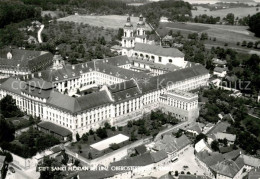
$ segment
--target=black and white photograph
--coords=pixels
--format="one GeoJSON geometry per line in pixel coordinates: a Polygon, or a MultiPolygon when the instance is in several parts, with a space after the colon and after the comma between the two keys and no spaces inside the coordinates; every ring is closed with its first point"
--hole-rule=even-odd
{"type": "Polygon", "coordinates": [[[260,179],[260,0],[0,0],[0,179],[260,179]]]}

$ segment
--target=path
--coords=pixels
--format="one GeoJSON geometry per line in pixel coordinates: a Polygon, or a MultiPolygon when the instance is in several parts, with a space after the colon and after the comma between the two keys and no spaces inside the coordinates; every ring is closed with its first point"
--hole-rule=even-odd
{"type": "Polygon", "coordinates": [[[43,29],[44,29],[44,25],[41,25],[41,26],[38,32],[38,42],[40,43],[44,42],[42,40],[41,34],[43,29]]]}

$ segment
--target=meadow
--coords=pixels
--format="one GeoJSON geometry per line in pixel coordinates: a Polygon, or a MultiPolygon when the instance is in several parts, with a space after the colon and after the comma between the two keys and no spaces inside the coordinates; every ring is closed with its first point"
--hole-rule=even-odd
{"type": "Polygon", "coordinates": [[[236,16],[234,17],[240,17],[238,18],[244,17],[250,15],[256,14],[258,12],[256,7],[247,7],[231,8],[223,9],[219,10],[211,11],[207,8],[204,8],[200,6],[196,6],[197,8],[197,10],[192,10],[192,15],[193,17],[205,14],[209,16],[218,17],[222,18],[226,16],[228,13],[232,13],[236,16]]]}
{"type": "MultiPolygon", "coordinates": [[[[58,19],[58,21],[65,21],[79,23],[88,24],[92,26],[95,26],[107,28],[111,28],[115,29],[122,28],[126,22],[127,16],[111,15],[102,16],[86,15],[72,15],[62,18],[58,19]]],[[[135,28],[139,19],[138,17],[131,17],[131,21],[133,24],[135,28]]],[[[150,27],[148,27],[149,29],[150,31],[150,27]]]]}
{"type": "Polygon", "coordinates": [[[224,43],[231,43],[235,44],[238,42],[246,41],[250,41],[254,42],[260,40],[260,38],[256,38],[253,33],[248,30],[248,27],[244,26],[221,25],[203,24],[199,23],[160,23],[160,25],[158,29],[159,34],[163,37],[167,34],[170,29],[174,32],[180,31],[183,35],[187,35],[191,33],[207,33],[210,38],[216,38],[218,42],[220,41],[224,43]]]}

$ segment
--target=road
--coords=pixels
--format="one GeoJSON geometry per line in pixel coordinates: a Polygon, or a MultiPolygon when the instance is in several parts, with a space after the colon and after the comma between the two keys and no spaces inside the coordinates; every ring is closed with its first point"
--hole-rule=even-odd
{"type": "Polygon", "coordinates": [[[40,29],[38,32],[38,42],[40,43],[44,42],[42,40],[41,33],[44,27],[44,25],[42,25],[41,24],[40,29]]]}
{"type": "Polygon", "coordinates": [[[7,173],[6,179],[38,179],[40,177],[40,173],[38,172],[36,172],[36,168],[34,168],[26,170],[20,170],[11,164],[12,165],[8,165],[11,166],[15,169],[15,173],[11,173],[9,170],[7,173]]]}
{"type": "MultiPolygon", "coordinates": [[[[184,151],[176,162],[172,163],[173,162],[170,162],[165,165],[159,170],[151,171],[147,171],[141,175],[146,176],[161,177],[161,176],[167,174],[170,170],[174,174],[175,170],[179,172],[179,175],[183,170],[185,173],[189,172],[192,174],[196,173],[196,175],[204,175],[204,171],[200,168],[195,160],[194,149],[193,147],[189,147],[188,150],[184,151]],[[188,166],[188,168],[184,170],[184,166],[188,166]]],[[[138,178],[143,176],[137,175],[139,176],[135,176],[134,178],[138,178]]]]}

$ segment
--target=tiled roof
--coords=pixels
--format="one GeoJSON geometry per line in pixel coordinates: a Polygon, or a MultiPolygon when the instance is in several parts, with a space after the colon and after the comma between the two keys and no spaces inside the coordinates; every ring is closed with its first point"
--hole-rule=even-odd
{"type": "Polygon", "coordinates": [[[79,179],[103,179],[112,177],[118,173],[120,172],[113,170],[108,169],[110,170],[106,171],[107,170],[102,170],[98,171],[100,170],[85,171],[79,172],[78,177],[79,175],[79,179]]]}
{"type": "Polygon", "coordinates": [[[184,57],[184,54],[182,52],[175,48],[164,48],[160,46],[155,45],[151,45],[142,43],[136,43],[135,46],[134,51],[139,51],[141,52],[154,54],[160,56],[177,57],[184,57]]]}
{"type": "Polygon", "coordinates": [[[209,177],[200,175],[185,175],[181,174],[180,176],[179,174],[179,179],[211,179],[209,177]]]}
{"type": "Polygon", "coordinates": [[[182,68],[175,65],[169,63],[165,65],[164,64],[154,63],[153,61],[143,58],[144,59],[140,58],[130,57],[129,59],[134,62],[136,62],[144,64],[148,64],[150,68],[154,69],[158,69],[166,71],[175,71],[180,69],[182,68]]]}
{"type": "Polygon", "coordinates": [[[226,68],[216,67],[214,68],[214,72],[222,73],[223,72],[228,70],[226,68]]]}
{"type": "Polygon", "coordinates": [[[147,151],[145,145],[141,145],[136,147],[135,146],[135,150],[136,150],[138,154],[142,154],[146,152],[147,151]]]}
{"type": "Polygon", "coordinates": [[[155,142],[154,149],[160,151],[160,150],[164,150],[165,152],[170,153],[177,151],[183,148],[192,142],[186,137],[188,136],[184,135],[180,136],[182,137],[177,138],[171,134],[167,134],[163,136],[163,138],[155,142]]]}
{"type": "Polygon", "coordinates": [[[21,89],[25,87],[26,83],[26,82],[18,80],[15,79],[11,77],[12,78],[9,78],[4,82],[1,84],[0,89],[1,89],[12,92],[13,93],[17,94],[21,94],[21,89]]]}
{"type": "Polygon", "coordinates": [[[60,92],[52,91],[50,95],[50,97],[47,102],[47,105],[50,105],[56,107],[60,109],[66,110],[68,112],[73,113],[77,111],[80,111],[81,109],[76,99],[67,95],[59,93],[60,92]]]}
{"type": "Polygon", "coordinates": [[[231,125],[227,122],[219,122],[221,123],[217,123],[207,134],[207,135],[219,133],[217,132],[226,132],[227,128],[231,125]]]}
{"type": "Polygon", "coordinates": [[[113,85],[109,86],[109,90],[111,91],[112,98],[113,98],[115,102],[122,101],[131,98],[136,97],[141,95],[141,92],[138,87],[134,80],[131,80],[127,81],[113,85]]]}
{"type": "Polygon", "coordinates": [[[189,130],[194,131],[198,133],[198,134],[202,133],[202,130],[198,123],[194,123],[196,124],[192,125],[186,129],[189,130]]]}
{"type": "Polygon", "coordinates": [[[260,167],[260,159],[258,158],[257,158],[247,155],[242,154],[241,157],[242,158],[244,159],[245,164],[253,167],[260,167]]]}
{"type": "Polygon", "coordinates": [[[110,65],[116,66],[120,66],[124,65],[129,64],[131,63],[127,56],[115,56],[117,57],[113,57],[100,60],[101,61],[102,61],[110,65]]]}
{"type": "Polygon", "coordinates": [[[69,130],[53,123],[51,122],[45,121],[43,121],[39,123],[36,125],[42,128],[46,129],[60,135],[64,137],[66,137],[72,134],[73,133],[69,130]]]}
{"type": "Polygon", "coordinates": [[[36,78],[34,78],[30,80],[27,82],[28,85],[33,87],[45,90],[50,89],[54,88],[53,87],[52,83],[45,81],[42,79],[36,78]]]}
{"type": "Polygon", "coordinates": [[[204,75],[209,73],[207,69],[203,66],[201,65],[196,65],[195,67],[182,69],[172,72],[167,73],[165,74],[150,78],[151,79],[147,78],[143,80],[138,80],[138,83],[142,91],[146,93],[147,92],[157,90],[158,86],[159,88],[163,88],[166,87],[169,82],[174,83],[185,80],[190,78],[194,78],[198,76],[204,75]]]}
{"type": "Polygon", "coordinates": [[[225,160],[222,154],[218,153],[219,152],[214,152],[210,153],[207,151],[203,151],[201,152],[200,152],[196,154],[197,158],[198,158],[203,162],[209,167],[216,164],[217,163],[221,162],[225,160]]]}
{"type": "Polygon", "coordinates": [[[145,166],[154,163],[156,163],[166,158],[167,158],[167,154],[163,151],[159,151],[155,153],[144,153],[144,154],[133,157],[131,157],[127,159],[122,160],[112,163],[111,162],[111,166],[145,166]]]}
{"type": "Polygon", "coordinates": [[[174,178],[171,174],[167,173],[168,174],[163,175],[157,179],[174,179],[174,178]]]}
{"type": "Polygon", "coordinates": [[[163,160],[164,159],[168,157],[167,153],[163,150],[156,152],[152,152],[151,155],[153,159],[153,162],[156,163],[163,160]]]}
{"type": "Polygon", "coordinates": [[[27,50],[15,49],[11,49],[12,58],[11,59],[7,59],[7,53],[11,50],[7,48],[0,50],[0,67],[9,68],[19,68],[19,70],[23,70],[32,69],[33,67],[31,63],[34,61],[42,61],[42,59],[48,58],[52,58],[52,54],[48,52],[40,51],[27,50]]]}
{"type": "Polygon", "coordinates": [[[251,170],[248,175],[248,179],[259,179],[260,177],[260,168],[252,170],[251,170]]]}
{"type": "Polygon", "coordinates": [[[239,158],[235,161],[231,160],[225,160],[221,162],[216,164],[213,166],[211,166],[211,169],[215,171],[218,174],[233,178],[241,169],[244,166],[243,159],[239,158]]]}
{"type": "Polygon", "coordinates": [[[231,160],[229,159],[233,160],[237,158],[240,154],[241,153],[240,150],[233,150],[233,151],[223,154],[223,155],[226,160],[231,160]]]}
{"type": "Polygon", "coordinates": [[[76,98],[71,97],[67,95],[65,95],[55,91],[52,91],[50,97],[50,98],[47,102],[47,104],[66,110],[69,112],[73,113],[89,109],[99,106],[105,105],[112,102],[107,94],[107,92],[105,91],[101,91],[94,93],[88,94],[84,96],[76,98]]]}
{"type": "Polygon", "coordinates": [[[216,138],[217,139],[221,139],[222,140],[226,138],[229,142],[230,141],[234,142],[236,139],[236,135],[230,134],[228,133],[218,132],[215,134],[216,138]]]}

